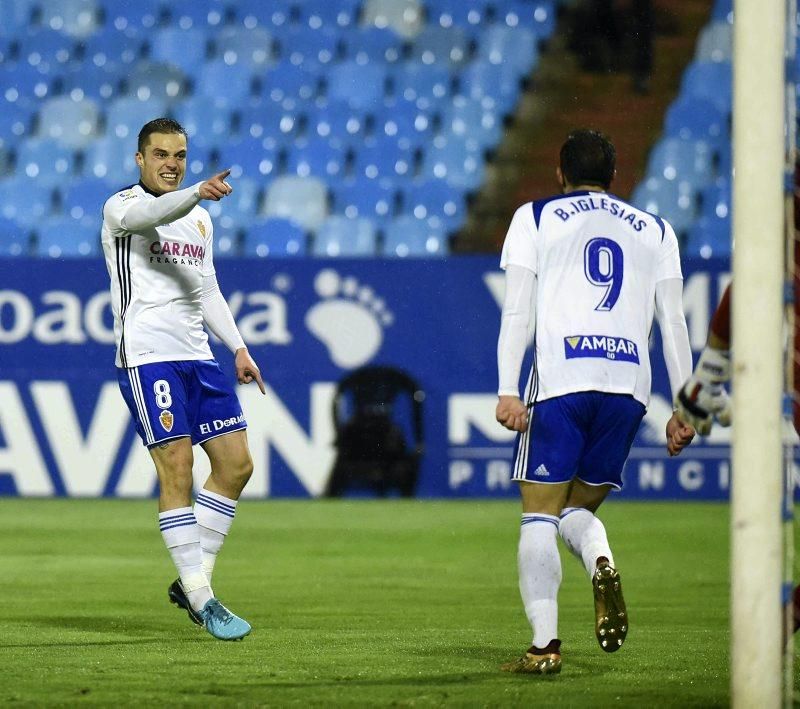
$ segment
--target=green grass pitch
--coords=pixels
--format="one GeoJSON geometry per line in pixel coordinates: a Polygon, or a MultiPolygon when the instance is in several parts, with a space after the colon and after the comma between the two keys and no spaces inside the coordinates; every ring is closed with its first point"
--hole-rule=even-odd
{"type": "Polygon", "coordinates": [[[558,677],[514,676],[499,672],[498,665],[522,653],[531,640],[517,591],[516,564],[519,506],[510,501],[244,501],[218,563],[213,586],[223,602],[253,623],[253,633],[241,643],[216,642],[167,602],[166,590],[175,575],[157,530],[155,501],[1,499],[0,504],[0,703],[11,705],[272,706],[728,706],[728,506],[723,504],[610,502],[601,510],[623,579],[631,621],[629,639],[617,654],[602,653],[594,638],[591,586],[578,562],[565,551],[559,609],[564,668],[558,677]]]}

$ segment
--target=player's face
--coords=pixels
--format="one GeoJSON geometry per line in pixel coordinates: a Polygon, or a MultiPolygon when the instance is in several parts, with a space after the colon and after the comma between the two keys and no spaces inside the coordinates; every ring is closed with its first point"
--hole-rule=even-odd
{"type": "Polygon", "coordinates": [[[187,149],[186,138],[183,134],[172,134],[155,133],[150,135],[143,153],[136,152],[137,163],[140,168],[141,180],[146,187],[157,194],[161,194],[178,189],[185,175],[187,149]]]}

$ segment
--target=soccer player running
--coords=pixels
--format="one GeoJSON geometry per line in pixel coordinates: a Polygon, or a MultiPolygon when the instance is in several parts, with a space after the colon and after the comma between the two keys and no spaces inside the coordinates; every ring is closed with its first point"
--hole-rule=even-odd
{"type": "Polygon", "coordinates": [[[210,352],[204,322],[235,355],[236,376],[240,384],[255,381],[265,391],[259,369],[249,354],[217,283],[213,261],[213,228],[208,212],[198,204],[203,200],[219,201],[233,192],[225,171],[185,189],[179,189],[185,175],[188,136],[178,122],[160,117],[144,125],[139,133],[136,160],[140,170],[140,182],[109,197],[103,208],[102,243],[111,283],[118,383],[138,432],[154,460],[159,482],[159,527],[180,577],[168,588],[169,599],[187,612],[191,620],[220,640],[237,640],[247,635],[252,627],[221,604],[212,591],[211,580],[215,560],[233,521],[238,499],[253,470],[246,435],[246,422],[234,390],[210,352]],[[192,444],[200,444],[211,461],[211,474],[191,507],[193,453],[192,444]]]}
{"type": "MultiPolygon", "coordinates": [[[[615,148],[605,136],[593,130],[576,130],[563,143],[556,175],[564,194],[522,205],[513,216],[502,250],[501,267],[506,271],[506,289],[498,345],[499,397],[495,418],[507,428],[518,432],[513,475],[523,499],[518,556],[519,585],[525,611],[534,632],[531,646],[523,656],[502,666],[505,671],[535,674],[556,674],[561,668],[557,596],[562,576],[556,534],[583,564],[593,583],[597,640],[604,651],[615,652],[625,640],[629,624],[621,584],[604,526],[594,514],[610,491],[622,487],[622,470],[649,399],[651,383],[648,338],[654,315],[658,318],[673,397],[691,372],[692,358],[682,306],[682,278],[676,234],[667,222],[606,193],[615,175],[615,148]],[[518,385],[530,325],[534,330],[534,360],[523,402],[518,385]]],[[[694,437],[694,429],[673,415],[665,426],[668,454],[677,455],[694,437]]]]}

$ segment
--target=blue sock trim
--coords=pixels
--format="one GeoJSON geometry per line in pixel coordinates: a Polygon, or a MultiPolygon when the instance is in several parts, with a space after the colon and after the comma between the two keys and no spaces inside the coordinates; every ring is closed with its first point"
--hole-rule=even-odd
{"type": "Polygon", "coordinates": [[[234,519],[235,513],[235,506],[228,505],[201,493],[196,497],[196,504],[197,504],[234,519]]]}
{"type": "Polygon", "coordinates": [[[534,523],[547,523],[551,524],[558,529],[558,518],[550,515],[540,514],[533,513],[533,514],[526,513],[522,515],[521,524],[522,527],[534,523]]]}

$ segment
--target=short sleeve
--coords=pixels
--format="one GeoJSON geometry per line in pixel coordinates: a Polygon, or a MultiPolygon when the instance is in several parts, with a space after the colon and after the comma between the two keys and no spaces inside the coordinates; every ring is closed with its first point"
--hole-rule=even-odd
{"type": "Polygon", "coordinates": [[[661,244],[655,282],[674,278],[683,279],[682,274],[679,249],[677,238],[673,228],[668,222],[664,221],[664,235],[661,244]]]}
{"type": "Polygon", "coordinates": [[[536,274],[538,270],[538,257],[536,247],[536,235],[537,231],[533,216],[532,203],[526,203],[515,212],[504,241],[500,265],[503,270],[510,265],[522,266],[536,274]]]}
{"type": "Polygon", "coordinates": [[[123,236],[128,233],[122,225],[122,221],[129,208],[136,204],[142,199],[142,195],[132,189],[126,189],[111,196],[106,202],[103,208],[103,217],[106,224],[112,233],[116,236],[123,236]]]}

